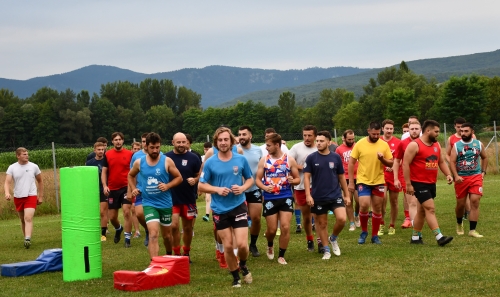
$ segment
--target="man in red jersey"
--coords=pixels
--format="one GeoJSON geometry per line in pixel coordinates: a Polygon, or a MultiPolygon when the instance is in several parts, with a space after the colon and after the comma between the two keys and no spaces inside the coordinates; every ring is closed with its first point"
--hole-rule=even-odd
{"type": "Polygon", "coordinates": [[[413,244],[423,244],[421,231],[425,220],[431,229],[437,241],[438,245],[444,246],[454,239],[450,236],[445,236],[441,233],[435,213],[434,199],[436,195],[436,186],[438,171],[438,167],[445,174],[449,185],[454,181],[446,162],[441,157],[441,148],[437,140],[440,129],[439,123],[433,120],[428,120],[424,122],[422,129],[424,135],[409,144],[404,155],[403,164],[403,169],[408,195],[415,195],[418,200],[417,214],[414,221],[412,237],[410,243],[413,244]]]}
{"type": "MultiPolygon", "coordinates": [[[[388,231],[389,235],[395,235],[395,222],[397,218],[398,210],[398,196],[402,189],[395,186],[394,183],[394,173],[392,167],[385,167],[384,171],[384,175],[386,190],[382,206],[382,219],[380,228],[378,234],[380,236],[384,235],[385,220],[385,216],[387,203],[387,193],[390,201],[391,208],[390,219],[390,225],[388,231]]],[[[382,122],[382,126],[383,134],[382,140],[386,142],[389,146],[389,147],[394,159],[394,154],[401,141],[397,138],[393,136],[394,128],[394,121],[387,119],[382,122]]],[[[401,181],[404,181],[403,173],[401,167],[397,172],[399,176],[401,181]]]]}
{"type": "Polygon", "coordinates": [[[119,132],[114,132],[111,137],[114,148],[106,152],[102,170],[101,179],[104,194],[108,196],[108,215],[111,222],[115,229],[114,243],[119,243],[123,228],[118,219],[119,208],[123,209],[125,233],[125,248],[131,247],[130,240],[132,227],[131,210],[131,202],[127,198],[128,182],[127,178],[130,167],[130,163],[133,153],[123,147],[124,139],[123,133],[119,132]]]}
{"type": "Polygon", "coordinates": [[[418,139],[421,133],[421,126],[419,122],[415,120],[410,122],[409,131],[410,137],[407,138],[401,141],[393,155],[394,156],[393,175],[394,185],[395,187],[403,190],[404,194],[404,200],[403,204],[404,208],[405,219],[401,227],[404,229],[412,227],[413,221],[417,211],[417,204],[418,202],[415,196],[406,194],[406,185],[404,181],[404,176],[402,181],[398,172],[403,168],[401,166],[404,154],[409,143],[410,143],[416,139],[418,139]]]}
{"type": "MultiPolygon", "coordinates": [[[[344,170],[345,177],[348,185],[349,182],[348,171],[348,166],[350,158],[351,152],[355,144],[355,135],[353,130],[347,129],[343,134],[343,143],[337,147],[335,152],[340,155],[342,162],[344,170]]],[[[347,193],[350,198],[350,203],[346,207],[346,213],[350,223],[349,231],[355,231],[356,227],[360,227],[359,212],[359,205],[358,194],[356,190],[353,194],[347,193]],[[355,209],[353,207],[353,196],[356,203],[355,209]]],[[[357,161],[354,168],[354,183],[356,183],[356,178],[358,163],[357,165],[357,161]]]]}

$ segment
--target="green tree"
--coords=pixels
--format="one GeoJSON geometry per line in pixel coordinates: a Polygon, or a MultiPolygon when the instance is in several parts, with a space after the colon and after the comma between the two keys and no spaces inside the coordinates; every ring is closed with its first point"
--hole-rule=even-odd
{"type": "Polygon", "coordinates": [[[90,105],[90,109],[92,116],[92,123],[94,138],[95,139],[99,137],[105,137],[109,138],[113,132],[116,132],[116,109],[112,102],[105,98],[100,98],[92,101],[90,105]]]}
{"type": "Polygon", "coordinates": [[[341,109],[334,117],[333,121],[335,122],[335,128],[341,133],[347,129],[355,129],[361,128],[365,127],[359,124],[363,121],[360,119],[364,116],[360,112],[360,103],[355,101],[341,108],[341,109]]]}
{"type": "MultiPolygon", "coordinates": [[[[295,116],[295,94],[291,92],[287,91],[280,94],[278,101],[278,105],[280,109],[279,117],[283,120],[284,123],[293,123],[293,120],[295,116]]],[[[292,132],[291,129],[292,127],[289,125],[283,126],[288,128],[287,129],[280,132],[284,133],[288,133],[292,132]]]]}
{"type": "Polygon", "coordinates": [[[171,108],[165,105],[157,105],[159,106],[154,106],[146,112],[146,121],[149,127],[149,131],[155,132],[159,134],[165,140],[170,139],[176,131],[171,129],[171,123],[175,116],[175,115],[171,108]]]}
{"type": "Polygon", "coordinates": [[[417,103],[414,96],[414,89],[404,88],[398,87],[391,92],[387,96],[389,100],[385,114],[385,118],[389,118],[399,125],[400,124],[407,122],[409,116],[414,115],[418,116],[418,108],[417,103]]]}
{"type": "Polygon", "coordinates": [[[498,126],[500,119],[500,77],[496,76],[488,80],[487,89],[487,94],[488,98],[487,109],[490,119],[496,121],[498,126]]]}

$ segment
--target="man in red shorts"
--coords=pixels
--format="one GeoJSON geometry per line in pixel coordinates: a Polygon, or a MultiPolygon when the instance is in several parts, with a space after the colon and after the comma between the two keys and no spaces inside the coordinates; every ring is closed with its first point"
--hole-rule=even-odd
{"type": "Polygon", "coordinates": [[[469,220],[470,227],[469,236],[479,238],[484,237],[476,231],[476,227],[479,215],[479,204],[482,194],[483,177],[486,173],[487,163],[487,156],[482,143],[473,137],[474,130],[472,124],[464,122],[461,126],[461,140],[455,143],[450,156],[450,168],[455,180],[455,190],[457,201],[456,205],[457,235],[464,235],[463,221],[463,217],[465,210],[466,198],[469,194],[471,208],[469,220]]]}
{"type": "Polygon", "coordinates": [[[127,200],[128,181],[127,177],[130,169],[130,163],[133,153],[129,150],[123,148],[124,137],[121,132],[114,132],[111,137],[114,148],[110,150],[106,151],[102,170],[101,179],[104,194],[108,196],[108,212],[111,223],[115,229],[114,243],[119,243],[123,229],[119,221],[118,216],[119,208],[123,209],[125,233],[125,247],[127,248],[131,246],[130,242],[132,226],[131,211],[131,201],[127,200]]]}
{"type": "Polygon", "coordinates": [[[14,163],[8,167],[6,174],[6,178],[4,186],[6,200],[9,201],[12,197],[10,193],[10,188],[13,180],[14,182],[14,201],[17,212],[21,222],[22,231],[25,238],[24,242],[24,246],[27,250],[31,244],[31,238],[33,227],[33,219],[36,207],[43,202],[43,194],[44,188],[40,169],[37,165],[29,161],[29,157],[27,149],[21,147],[16,150],[16,155],[18,162],[14,163]],[[38,191],[35,181],[38,183],[38,191]]]}

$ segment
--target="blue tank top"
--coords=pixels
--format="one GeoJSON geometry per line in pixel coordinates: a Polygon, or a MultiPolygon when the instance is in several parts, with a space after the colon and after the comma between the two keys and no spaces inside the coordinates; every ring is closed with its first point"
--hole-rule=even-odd
{"type": "Polygon", "coordinates": [[[266,157],[264,165],[264,169],[263,184],[267,186],[272,184],[274,188],[272,194],[265,191],[263,192],[265,200],[269,200],[292,197],[291,185],[288,180],[288,176],[290,175],[290,167],[288,161],[288,157],[286,153],[280,158],[273,162],[269,153],[266,157]]]}
{"type": "Polygon", "coordinates": [[[169,174],[165,168],[166,156],[162,154],[158,163],[153,166],[148,165],[146,156],[140,159],[140,171],[137,179],[139,188],[142,192],[143,206],[150,206],[156,208],[172,208],[172,198],[170,189],[164,192],[159,189],[158,186],[160,182],[167,183],[171,180],[169,174]]]}
{"type": "Polygon", "coordinates": [[[481,174],[480,158],[481,148],[481,144],[477,139],[472,139],[472,142],[466,143],[461,140],[455,143],[454,147],[457,153],[457,157],[456,164],[457,171],[460,176],[469,176],[479,174],[481,174]]]}

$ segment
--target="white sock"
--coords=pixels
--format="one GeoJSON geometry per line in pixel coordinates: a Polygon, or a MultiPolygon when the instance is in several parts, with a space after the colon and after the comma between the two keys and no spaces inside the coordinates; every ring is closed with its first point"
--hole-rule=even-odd
{"type": "Polygon", "coordinates": [[[442,238],[443,236],[440,232],[439,234],[435,236],[436,240],[438,240],[442,238]]]}
{"type": "Polygon", "coordinates": [[[419,240],[419,236],[418,235],[416,236],[412,236],[412,240],[419,240]]]}

